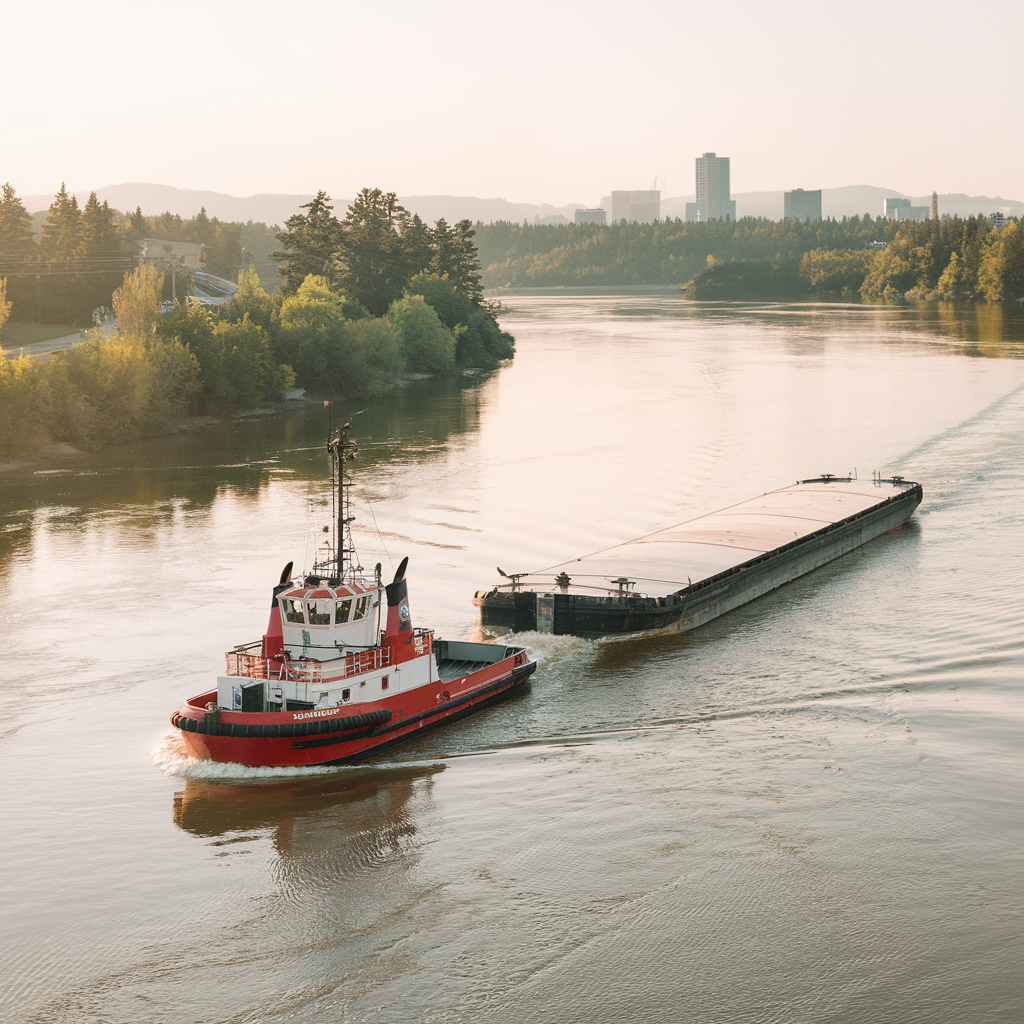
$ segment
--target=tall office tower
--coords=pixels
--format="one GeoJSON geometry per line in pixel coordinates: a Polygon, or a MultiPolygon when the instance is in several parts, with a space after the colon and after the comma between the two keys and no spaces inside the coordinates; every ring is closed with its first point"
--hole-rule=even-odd
{"type": "Polygon", "coordinates": [[[937,191],[933,191],[931,203],[931,219],[938,221],[938,208],[937,191]]]}
{"type": "Polygon", "coordinates": [[[810,190],[796,189],[784,193],[784,218],[806,221],[820,221],[822,217],[822,190],[810,190]]]}
{"type": "Polygon", "coordinates": [[[730,159],[717,157],[712,151],[696,159],[696,197],[697,219],[701,221],[720,219],[736,220],[736,202],[730,199],[730,159]]]}

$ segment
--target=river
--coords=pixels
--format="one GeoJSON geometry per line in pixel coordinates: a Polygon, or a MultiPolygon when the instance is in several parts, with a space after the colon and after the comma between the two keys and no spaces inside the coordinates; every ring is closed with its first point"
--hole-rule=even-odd
{"type": "Polygon", "coordinates": [[[386,402],[345,407],[361,450],[354,467],[355,539],[363,564],[388,570],[408,554],[413,621],[454,639],[474,634],[473,593],[506,572],[533,570],[823,472],[901,474],[924,484],[924,502],[906,527],[691,634],[599,641],[527,634],[540,663],[528,692],[360,766],[295,774],[189,762],[167,717],[222,669],[224,651],[263,633],[271,589],[286,561],[310,565],[326,515],[325,411],[314,406],[84,456],[61,468],[0,474],[2,913],[0,1019],[15,1022],[595,1022],[1017,1022],[1024,1018],[1024,888],[1020,863],[1024,839],[1024,349],[1020,321],[1001,311],[810,305],[690,304],[672,295],[612,296],[559,294],[506,297],[517,358],[495,373],[413,383],[386,402]]]}

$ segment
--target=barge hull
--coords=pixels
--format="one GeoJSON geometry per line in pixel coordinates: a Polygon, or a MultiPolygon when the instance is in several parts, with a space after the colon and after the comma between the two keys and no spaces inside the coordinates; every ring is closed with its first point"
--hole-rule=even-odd
{"type": "MultiPolygon", "coordinates": [[[[575,587],[544,587],[535,583],[478,593],[474,601],[480,611],[481,625],[486,629],[521,631],[536,630],[588,638],[653,630],[687,631],[702,625],[859,548],[867,542],[905,523],[923,498],[921,485],[896,479],[890,483],[896,492],[848,517],[827,524],[791,542],[762,553],[662,596],[624,594],[598,596],[571,592],[575,587]]],[[[721,523],[744,514],[743,506],[692,521],[704,531],[716,515],[721,523]]],[[[644,542],[660,543],[660,538],[681,530],[676,528],[612,550],[620,553],[644,542]]],[[[825,481],[805,481],[833,487],[848,481],[825,481]]],[[[572,562],[554,568],[571,569],[572,562]]]]}

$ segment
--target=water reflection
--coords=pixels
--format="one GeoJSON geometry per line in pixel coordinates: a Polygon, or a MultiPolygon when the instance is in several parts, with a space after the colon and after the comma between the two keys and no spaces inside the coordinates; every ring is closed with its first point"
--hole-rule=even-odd
{"type": "MultiPolygon", "coordinates": [[[[997,305],[925,302],[907,306],[828,303],[789,303],[691,302],[673,292],[644,298],[580,295],[576,304],[569,295],[551,296],[550,305],[532,295],[529,303],[531,318],[549,312],[564,318],[568,305],[579,315],[601,319],[608,317],[632,320],[689,321],[695,324],[729,322],[738,326],[745,322],[763,329],[785,331],[788,343],[812,340],[821,342],[849,333],[873,335],[880,341],[899,339],[936,344],[959,355],[990,358],[1024,358],[1024,309],[1014,305],[997,305]]],[[[513,317],[519,313],[514,292],[505,297],[513,317]]]]}
{"type": "Polygon", "coordinates": [[[256,779],[231,781],[186,779],[185,789],[174,794],[173,821],[178,828],[199,838],[222,841],[258,832],[269,833],[274,847],[282,857],[320,856],[326,850],[338,851],[356,841],[361,847],[377,849],[417,830],[408,809],[417,786],[445,769],[444,763],[380,768],[343,769],[329,775],[275,780],[256,779]]]}
{"type": "MultiPolygon", "coordinates": [[[[85,453],[65,451],[60,458],[74,463],[58,469],[23,468],[4,471],[0,513],[0,568],[41,529],[79,531],[109,521],[137,545],[148,546],[158,541],[159,535],[185,518],[206,514],[225,494],[250,505],[263,497],[271,483],[284,477],[323,486],[328,470],[324,449],[328,416],[318,402],[278,415],[207,424],[196,432],[150,439],[131,445],[85,453]]],[[[473,373],[455,379],[414,381],[387,399],[368,403],[338,402],[333,415],[353,419],[360,444],[359,468],[362,472],[400,457],[405,464],[431,460],[454,438],[477,430],[489,374],[473,373]]]]}

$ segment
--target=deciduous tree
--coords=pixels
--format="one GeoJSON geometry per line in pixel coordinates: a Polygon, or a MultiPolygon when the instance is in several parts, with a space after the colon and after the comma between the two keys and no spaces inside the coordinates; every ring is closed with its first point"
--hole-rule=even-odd
{"type": "Polygon", "coordinates": [[[447,329],[431,306],[421,296],[406,296],[392,304],[388,312],[388,319],[398,331],[401,338],[401,348],[408,368],[413,371],[431,373],[448,373],[454,368],[456,341],[452,331],[447,329]]]}
{"type": "Polygon", "coordinates": [[[163,283],[163,275],[151,264],[146,263],[125,276],[124,284],[112,294],[112,303],[117,319],[117,331],[123,338],[133,341],[145,341],[151,338],[160,315],[160,299],[163,283]]]}

